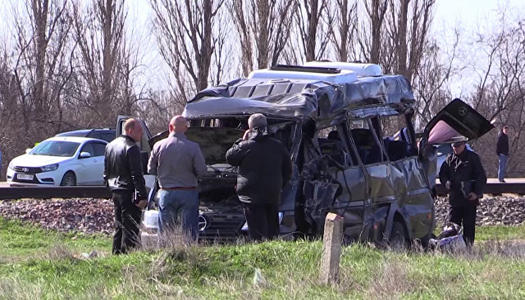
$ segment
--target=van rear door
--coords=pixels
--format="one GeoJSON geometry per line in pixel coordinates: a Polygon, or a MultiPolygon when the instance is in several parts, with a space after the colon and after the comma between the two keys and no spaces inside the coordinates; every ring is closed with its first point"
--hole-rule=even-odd
{"type": "Polygon", "coordinates": [[[463,139],[473,140],[481,137],[494,128],[494,126],[478,112],[466,103],[461,100],[456,98],[442,109],[426,126],[420,144],[419,150],[421,159],[431,187],[434,187],[438,165],[437,167],[437,147],[433,145],[445,143],[449,143],[463,139]]]}
{"type": "Polygon", "coordinates": [[[479,113],[466,103],[461,100],[456,98],[446,106],[429,122],[425,128],[424,135],[428,144],[437,144],[449,142],[452,142],[463,136],[471,140],[479,138],[495,127],[479,113]]]}

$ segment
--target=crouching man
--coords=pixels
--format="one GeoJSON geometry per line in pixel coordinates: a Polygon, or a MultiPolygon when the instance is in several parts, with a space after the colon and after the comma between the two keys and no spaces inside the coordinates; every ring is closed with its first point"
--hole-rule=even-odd
{"type": "Polygon", "coordinates": [[[463,234],[466,245],[470,248],[473,245],[475,237],[475,227],[477,208],[479,204],[479,200],[483,195],[483,190],[487,180],[485,171],[477,154],[467,149],[464,141],[452,143],[453,152],[448,155],[439,172],[439,177],[442,185],[446,187],[450,194],[449,197],[450,208],[448,221],[459,225],[463,224],[463,234]]]}

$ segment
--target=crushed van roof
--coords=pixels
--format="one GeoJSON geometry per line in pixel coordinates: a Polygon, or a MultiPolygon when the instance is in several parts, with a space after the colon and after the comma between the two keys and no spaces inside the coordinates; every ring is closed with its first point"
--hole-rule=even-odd
{"type": "Polygon", "coordinates": [[[248,115],[254,113],[261,113],[271,116],[303,119],[309,117],[315,119],[331,118],[336,115],[346,112],[356,112],[359,117],[364,117],[368,114],[384,115],[398,113],[414,108],[415,102],[411,87],[406,78],[400,75],[386,75],[374,77],[360,77],[355,81],[342,84],[332,84],[317,80],[293,79],[238,79],[227,84],[209,88],[200,92],[186,104],[183,114],[189,118],[199,118],[215,116],[240,115],[248,115]]]}

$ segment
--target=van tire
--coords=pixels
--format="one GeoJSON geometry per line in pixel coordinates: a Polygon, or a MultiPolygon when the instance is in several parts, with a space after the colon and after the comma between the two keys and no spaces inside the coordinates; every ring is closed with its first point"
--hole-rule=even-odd
{"type": "Polygon", "coordinates": [[[406,249],[407,245],[407,240],[406,233],[404,225],[400,222],[395,220],[392,227],[392,231],[390,236],[389,243],[390,248],[394,249],[395,250],[401,250],[406,249]]]}
{"type": "Polygon", "coordinates": [[[76,186],[76,178],[75,174],[71,171],[69,171],[65,173],[60,184],[60,186],[76,186]]]}

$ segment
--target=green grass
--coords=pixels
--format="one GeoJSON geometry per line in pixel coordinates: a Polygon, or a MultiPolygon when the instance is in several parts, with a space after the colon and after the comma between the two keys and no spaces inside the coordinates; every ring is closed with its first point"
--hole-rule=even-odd
{"type": "MultiPolygon", "coordinates": [[[[501,240],[525,240],[525,225],[520,225],[518,226],[480,226],[476,227],[476,241],[501,240]]],[[[442,225],[437,225],[433,233],[437,235],[442,231],[442,225]]]]}
{"type": "Polygon", "coordinates": [[[93,250],[107,252],[111,246],[111,240],[108,236],[100,235],[91,235],[68,233],[62,233],[44,230],[36,226],[21,223],[20,221],[9,220],[0,217],[0,263],[7,261],[15,261],[19,259],[27,259],[41,256],[62,247],[78,252],[89,252],[93,250]]]}
{"type": "Polygon", "coordinates": [[[525,225],[521,225],[517,226],[492,226],[476,227],[476,240],[482,241],[491,240],[507,240],[511,239],[514,240],[516,239],[525,240],[525,225]]]}
{"type": "Polygon", "coordinates": [[[0,299],[164,299],[169,298],[196,299],[360,299],[490,299],[501,298],[520,299],[525,297],[525,246],[506,247],[492,241],[495,236],[501,241],[514,238],[522,238],[520,231],[524,227],[480,227],[477,236],[487,241],[476,244],[477,250],[469,254],[453,254],[385,251],[362,245],[344,247],[341,262],[340,282],[333,286],[324,286],[318,282],[322,243],[318,241],[276,242],[235,246],[183,247],[160,251],[141,251],[122,256],[107,255],[110,249],[110,238],[102,236],[75,236],[47,231],[0,218],[0,299]],[[82,259],[79,254],[94,249],[102,252],[102,256],[89,260],[82,259]],[[255,268],[261,269],[265,283],[253,285],[255,268]]]}

